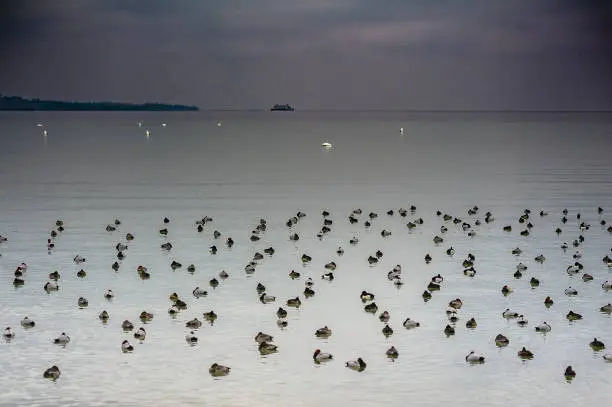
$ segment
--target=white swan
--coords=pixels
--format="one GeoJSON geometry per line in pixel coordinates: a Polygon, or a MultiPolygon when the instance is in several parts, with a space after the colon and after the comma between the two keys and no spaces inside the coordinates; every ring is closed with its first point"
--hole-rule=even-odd
{"type": "Polygon", "coordinates": [[[321,349],[316,349],[313,355],[313,358],[315,362],[319,363],[325,361],[327,361],[333,359],[333,356],[329,353],[324,353],[319,350],[321,349]]]}
{"type": "Polygon", "coordinates": [[[404,321],[403,325],[406,329],[410,329],[421,326],[420,325],[420,323],[410,319],[411,318],[408,318],[404,321]]]}
{"type": "Polygon", "coordinates": [[[543,322],[543,323],[535,327],[535,331],[538,332],[550,332],[552,328],[551,327],[547,322],[543,322]]]}
{"type": "Polygon", "coordinates": [[[195,335],[194,331],[189,331],[191,332],[187,334],[185,338],[188,343],[192,344],[197,343],[198,339],[195,335]]]}
{"type": "Polygon", "coordinates": [[[366,368],[366,364],[361,357],[356,360],[352,361],[347,361],[346,363],[346,367],[350,368],[350,369],[358,371],[362,371],[366,368]]]}
{"type": "Polygon", "coordinates": [[[140,340],[144,340],[146,336],[146,332],[144,328],[141,327],[134,335],[135,338],[140,340]]]}
{"type": "Polygon", "coordinates": [[[485,361],[485,357],[480,355],[475,354],[474,350],[473,352],[472,350],[465,358],[466,362],[471,363],[482,363],[485,361]]]}
{"type": "Polygon", "coordinates": [[[507,319],[516,318],[520,315],[517,312],[511,311],[508,307],[502,314],[503,317],[507,319]]]}
{"type": "Polygon", "coordinates": [[[571,296],[576,295],[578,294],[577,290],[571,287],[571,286],[564,290],[566,295],[571,296]]]}
{"type": "Polygon", "coordinates": [[[57,344],[64,345],[70,342],[70,338],[66,333],[62,332],[61,335],[53,340],[53,343],[57,344]]]}
{"type": "Polygon", "coordinates": [[[131,352],[134,350],[134,347],[126,340],[125,339],[122,343],[121,348],[124,353],[131,352]]]}

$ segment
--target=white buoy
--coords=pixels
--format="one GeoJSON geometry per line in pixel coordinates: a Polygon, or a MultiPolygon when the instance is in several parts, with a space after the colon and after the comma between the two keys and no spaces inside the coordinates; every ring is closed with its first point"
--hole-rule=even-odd
{"type": "Polygon", "coordinates": [[[222,125],[221,121],[218,121],[217,123],[217,127],[221,127],[222,125]]]}
{"type": "Polygon", "coordinates": [[[330,149],[332,148],[332,144],[328,142],[323,142],[321,145],[322,147],[326,149],[330,149]]]}
{"type": "Polygon", "coordinates": [[[43,130],[43,134],[42,134],[45,138],[47,135],[47,131],[45,130],[43,130]]]}
{"type": "Polygon", "coordinates": [[[142,122],[138,122],[138,126],[141,127],[142,127],[142,122]]]}
{"type": "Polygon", "coordinates": [[[150,135],[149,129],[148,131],[147,129],[145,133],[146,137],[149,137],[150,135]]]}
{"type": "Polygon", "coordinates": [[[37,126],[38,127],[43,127],[43,124],[42,123],[38,123],[37,126]]]}
{"type": "Polygon", "coordinates": [[[404,129],[402,126],[400,129],[400,134],[403,135],[404,133],[404,129]]]}
{"type": "Polygon", "coordinates": [[[162,123],[162,127],[166,127],[166,123],[162,123]]]}

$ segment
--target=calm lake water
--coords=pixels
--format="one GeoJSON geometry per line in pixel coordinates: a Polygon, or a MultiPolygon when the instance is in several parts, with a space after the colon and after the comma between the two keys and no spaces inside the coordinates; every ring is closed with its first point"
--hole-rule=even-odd
{"type": "Polygon", "coordinates": [[[600,286],[612,273],[601,260],[612,248],[612,236],[599,221],[612,218],[612,114],[344,113],[322,112],[198,112],[192,113],[0,113],[0,233],[10,240],[0,244],[0,325],[13,327],[15,338],[0,341],[0,406],[214,405],[219,406],[289,405],[294,406],[338,405],[439,406],[450,402],[456,407],[485,404],[491,406],[606,405],[612,380],[612,365],[601,358],[612,349],[612,319],[598,309],[612,300],[612,294],[600,286]],[[212,326],[206,322],[197,332],[199,344],[187,345],[185,322],[212,309],[220,316],[212,326]],[[138,317],[144,309],[155,315],[142,342],[120,328],[125,318],[142,327],[138,317]],[[463,300],[454,336],[445,337],[447,303],[458,296],[463,300]],[[280,352],[261,357],[253,338],[259,330],[273,335],[280,352]],[[584,271],[595,276],[590,283],[564,272],[579,249],[584,271]],[[437,209],[471,223],[477,235],[470,238],[461,227],[434,215],[437,209]],[[254,254],[272,245],[277,253],[260,261],[253,276],[243,270],[254,254]],[[110,268],[127,231],[135,234],[117,273],[110,268]],[[364,312],[359,296],[363,289],[373,293],[380,310],[375,316],[364,312]],[[432,276],[439,273],[446,279],[428,303],[421,296],[432,276]],[[171,292],[177,292],[189,307],[173,318],[168,313],[171,292]],[[300,234],[300,241],[291,242],[285,222],[299,210],[308,214],[291,230],[300,234]],[[58,218],[66,224],[49,254],[44,243],[58,218]],[[528,237],[520,236],[519,216],[530,207],[533,229],[528,237]],[[507,307],[524,314],[530,322],[524,328],[500,315],[507,307]],[[13,272],[22,261],[28,264],[24,287],[13,288],[13,272]],[[54,269],[61,273],[58,292],[47,294],[42,287],[54,269]],[[580,248],[571,245],[579,235],[577,212],[591,225],[580,248]],[[377,314],[389,310],[394,334],[385,339],[377,314]],[[476,277],[465,277],[461,263],[470,252],[476,256],[476,277]],[[385,276],[397,264],[402,265],[404,285],[398,289],[385,276]],[[207,370],[215,362],[232,367],[229,376],[213,379],[207,370]],[[331,211],[332,231],[319,241],[323,208],[331,211]],[[250,233],[262,217],[269,226],[259,242],[250,242],[250,233]],[[334,361],[315,365],[311,354],[317,348],[334,355],[334,361]],[[368,364],[363,373],[347,369],[344,362],[361,356],[368,364]],[[484,365],[467,365],[464,358],[471,349],[487,357],[484,365]],[[63,374],[55,383],[42,378],[43,371],[55,363],[63,374]],[[261,304],[255,288],[260,281],[277,303],[261,304]],[[288,327],[280,330],[275,313],[279,305],[289,310],[288,327]],[[329,261],[339,264],[332,282],[320,279],[329,261]],[[223,269],[231,275],[214,289],[207,283],[223,269]],[[523,362],[516,353],[523,345],[535,353],[535,359],[523,362]],[[326,324],[334,331],[328,339],[317,339],[313,332],[326,324]],[[493,338],[501,332],[511,340],[508,348],[496,348],[493,338]],[[595,352],[588,345],[595,336],[608,345],[607,351],[595,352]],[[303,299],[306,278],[313,277],[315,297],[303,299]],[[194,221],[208,215],[215,220],[198,233],[194,221]],[[65,348],[51,343],[63,331],[72,338],[65,348]],[[569,384],[562,375],[566,365],[572,365],[578,376],[569,384]],[[152,278],[143,282],[135,271],[138,265],[147,266],[152,278]],[[347,218],[354,208],[364,209],[358,223],[350,225],[347,218]],[[286,300],[299,295],[303,302],[299,309],[286,308],[286,300]],[[441,245],[431,241],[444,223],[448,230],[441,245]],[[136,347],[132,354],[121,353],[120,344],[126,338],[136,347]],[[190,293],[197,285],[210,291],[207,297],[197,299],[190,293]],[[379,248],[385,255],[372,267],[366,259],[379,248]],[[520,280],[512,276],[519,261],[529,266],[520,280]],[[544,336],[533,329],[548,320],[553,330],[544,336]],[[565,317],[570,309],[583,315],[583,321],[569,322],[565,317]],[[408,316],[422,325],[409,331],[401,325],[408,316]],[[412,205],[418,209],[403,219],[396,209],[412,205]],[[363,226],[370,210],[379,214],[368,230],[363,226]],[[400,357],[392,362],[384,354],[394,344],[400,357]],[[170,218],[167,238],[159,234],[164,216],[170,218]],[[27,315],[37,324],[26,331],[19,323],[27,315]],[[421,217],[425,223],[409,232],[407,222],[421,217]],[[490,210],[496,221],[474,226],[490,210]],[[114,233],[104,229],[117,218],[122,222],[114,233]],[[579,291],[575,298],[563,295],[570,284],[579,291]],[[105,325],[97,317],[104,308],[111,316],[105,325]],[[505,298],[500,291],[506,283],[515,291],[505,298]],[[479,326],[467,330],[465,322],[474,316],[479,326]],[[72,262],[77,253],[88,259],[82,266],[72,262]],[[79,310],[78,297],[88,298],[89,307],[79,310]],[[538,289],[529,288],[532,275],[541,280],[538,289]],[[230,250],[223,244],[229,235],[237,242],[230,250]],[[542,303],[547,295],[556,302],[549,310],[542,303]],[[300,259],[304,252],[314,259],[304,267],[300,259]],[[110,288],[117,296],[110,302],[102,296],[110,288]],[[170,253],[159,248],[164,241],[174,244],[170,253]],[[568,224],[561,224],[562,209],[568,208],[568,224]],[[171,261],[181,261],[183,268],[172,272],[171,261]],[[477,204],[481,211],[468,217],[467,210],[477,204]],[[539,253],[547,258],[542,265],[533,260],[539,253]],[[301,273],[300,279],[289,279],[291,269],[301,273]],[[88,275],[81,280],[75,273],[83,267],[88,275]],[[220,249],[215,256],[207,250],[213,243],[220,249]],[[330,151],[320,148],[324,141],[334,143],[330,151]],[[519,257],[510,253],[516,246],[524,251],[519,257]],[[445,253],[451,245],[457,250],[452,258],[445,253]],[[571,246],[565,254],[559,246],[565,241],[571,246]],[[188,274],[186,267],[193,262],[197,271],[188,274]],[[392,231],[391,237],[381,237],[383,228],[392,231]],[[434,258],[429,265],[423,260],[427,252],[434,258]],[[337,246],[345,247],[344,256],[336,255],[337,246]],[[506,224],[514,226],[511,233],[502,232],[506,224]],[[356,246],[348,244],[352,237],[360,238],[356,246]],[[213,239],[215,229],[223,235],[213,239]]]}

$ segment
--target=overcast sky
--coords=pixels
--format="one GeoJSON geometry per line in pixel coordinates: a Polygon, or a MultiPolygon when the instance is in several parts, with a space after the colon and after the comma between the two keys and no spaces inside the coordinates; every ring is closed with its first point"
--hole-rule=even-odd
{"type": "Polygon", "coordinates": [[[147,100],[196,104],[202,108],[266,108],[275,103],[291,103],[299,109],[612,109],[612,0],[0,0],[0,94],[45,98],[90,100],[95,99],[141,102],[147,100]]]}

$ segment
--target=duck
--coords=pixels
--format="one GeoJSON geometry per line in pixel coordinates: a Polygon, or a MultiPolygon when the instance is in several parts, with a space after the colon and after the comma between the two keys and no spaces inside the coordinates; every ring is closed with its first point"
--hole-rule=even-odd
{"type": "Polygon", "coordinates": [[[264,334],[264,333],[260,331],[254,338],[256,342],[260,344],[266,342],[272,342],[274,337],[268,334],[264,334]]]}
{"type": "Polygon", "coordinates": [[[393,359],[399,357],[399,353],[397,349],[393,346],[391,346],[386,352],[386,356],[393,359]]]}
{"type": "Polygon", "coordinates": [[[263,342],[258,345],[258,349],[261,355],[266,355],[274,353],[278,351],[278,346],[267,342],[263,342]]]}
{"type": "Polygon", "coordinates": [[[438,284],[442,283],[444,279],[439,273],[431,278],[431,282],[438,284]]]}
{"type": "Polygon", "coordinates": [[[510,343],[509,339],[505,336],[501,334],[498,334],[495,338],[495,342],[496,346],[500,347],[504,347],[508,345],[510,343]]]}
{"type": "Polygon", "coordinates": [[[366,301],[370,301],[374,299],[374,294],[370,293],[369,293],[364,290],[360,295],[361,300],[365,302],[366,301]]]}
{"type": "Polygon", "coordinates": [[[444,333],[448,336],[450,336],[455,334],[455,330],[452,326],[447,324],[444,330],[444,333]]]}
{"type": "Polygon", "coordinates": [[[142,311],[140,315],[140,317],[141,321],[146,322],[150,321],[153,319],[154,315],[145,311],[142,311]]]}
{"type": "Polygon", "coordinates": [[[35,322],[32,320],[27,316],[21,320],[21,326],[24,328],[31,328],[35,326],[35,322]]]}
{"type": "Polygon", "coordinates": [[[370,313],[376,313],[378,309],[378,307],[375,302],[373,302],[364,306],[364,311],[370,313]]]}
{"type": "Polygon", "coordinates": [[[287,300],[287,306],[296,307],[296,308],[301,306],[301,302],[298,296],[294,298],[290,299],[287,300]]]}
{"type": "Polygon", "coordinates": [[[134,333],[134,338],[141,340],[144,340],[146,336],[146,332],[144,328],[142,326],[138,331],[134,333]]]}
{"type": "Polygon", "coordinates": [[[603,359],[608,362],[612,362],[612,354],[606,354],[602,356],[603,359]]]}
{"type": "Polygon", "coordinates": [[[541,254],[537,256],[534,259],[535,261],[539,263],[543,263],[545,260],[545,256],[544,256],[541,254]]]}
{"type": "Polygon", "coordinates": [[[521,249],[517,247],[518,248],[513,249],[512,252],[513,255],[517,255],[517,256],[521,254],[522,252],[522,250],[521,249]]]}
{"type": "Polygon", "coordinates": [[[543,323],[535,327],[535,331],[538,332],[544,332],[542,333],[550,332],[552,329],[550,325],[546,322],[543,322],[543,323]]]}
{"type": "Polygon", "coordinates": [[[168,251],[170,251],[172,248],[173,247],[171,243],[169,242],[167,242],[160,245],[161,249],[168,251]]]}
{"type": "Polygon", "coordinates": [[[360,240],[356,237],[354,237],[350,239],[349,242],[352,245],[356,245],[359,241],[360,240]]]}
{"type": "Polygon", "coordinates": [[[507,319],[516,318],[520,315],[517,312],[511,311],[508,307],[502,314],[503,317],[507,319]]]}
{"type": "Polygon", "coordinates": [[[438,245],[444,241],[445,240],[441,237],[436,235],[433,239],[434,244],[438,245]]]}
{"type": "Polygon", "coordinates": [[[522,326],[526,326],[528,323],[528,321],[523,315],[519,315],[516,322],[517,322],[517,325],[522,326]]]}
{"type": "Polygon", "coordinates": [[[69,343],[70,341],[70,337],[64,332],[62,332],[58,337],[53,340],[53,343],[56,344],[65,345],[69,343]]]}
{"type": "Polygon", "coordinates": [[[121,348],[124,353],[133,352],[134,348],[127,340],[124,340],[121,345],[121,348]]]}
{"type": "Polygon", "coordinates": [[[48,281],[44,286],[44,290],[48,292],[53,291],[57,291],[59,288],[58,284],[52,281],[48,281]]]}
{"type": "Polygon", "coordinates": [[[267,295],[266,293],[262,293],[259,298],[261,302],[265,304],[268,303],[275,302],[276,298],[275,296],[267,295]]]}
{"type": "Polygon", "coordinates": [[[347,361],[345,365],[347,367],[353,370],[355,370],[361,372],[366,369],[366,364],[360,356],[357,360],[351,361],[347,361]]]}
{"type": "Polygon", "coordinates": [[[457,322],[459,318],[458,319],[457,312],[455,311],[451,311],[453,312],[447,313],[449,318],[448,318],[451,323],[455,323],[457,322]]]}
{"type": "Polygon", "coordinates": [[[420,323],[416,321],[412,320],[408,317],[403,323],[403,325],[406,329],[410,329],[418,327],[420,327],[420,323]]]}
{"type": "Polygon", "coordinates": [[[266,291],[266,287],[263,284],[259,283],[258,283],[256,287],[256,291],[260,294],[264,293],[266,291]]]}
{"type": "Polygon", "coordinates": [[[49,274],[49,279],[56,281],[60,279],[60,273],[57,271],[53,271],[53,272],[49,274]]]}
{"type": "Polygon", "coordinates": [[[217,319],[217,314],[213,311],[212,310],[208,312],[203,314],[204,318],[205,319],[210,322],[212,323],[213,322],[217,319]]]}
{"type": "Polygon", "coordinates": [[[124,320],[121,325],[123,330],[127,331],[131,331],[134,327],[134,325],[128,320],[124,320]]]}
{"type": "Polygon", "coordinates": [[[449,302],[449,306],[456,309],[457,310],[461,309],[462,305],[462,303],[461,299],[457,298],[449,302]]]}
{"type": "Polygon", "coordinates": [[[432,298],[432,294],[428,291],[427,290],[423,292],[422,296],[425,302],[426,301],[427,301],[431,299],[432,298]]]}
{"type": "Polygon", "coordinates": [[[99,319],[104,322],[105,322],[109,319],[109,315],[107,311],[105,310],[103,310],[99,315],[99,319]]]}
{"type": "Polygon", "coordinates": [[[194,264],[190,264],[187,268],[187,272],[192,273],[194,273],[196,270],[196,268],[194,264]]]}
{"type": "Polygon", "coordinates": [[[333,359],[333,355],[329,353],[322,353],[320,349],[316,349],[313,354],[313,358],[316,364],[317,363],[328,361],[333,359]]]}
{"type": "Polygon", "coordinates": [[[194,319],[187,322],[186,323],[186,327],[188,328],[197,329],[201,327],[202,323],[201,321],[196,318],[194,318],[194,319]]]}
{"type": "Polygon", "coordinates": [[[473,352],[472,350],[465,358],[466,362],[471,363],[484,363],[485,361],[485,357],[480,355],[475,354],[474,350],[473,352]]]}
{"type": "Polygon", "coordinates": [[[73,260],[76,264],[80,264],[86,261],[86,258],[83,257],[79,255],[76,255],[73,259],[73,260]]]}
{"type": "Polygon", "coordinates": [[[578,294],[577,290],[573,288],[571,286],[566,289],[565,289],[564,293],[569,296],[574,296],[578,294]]]}
{"type": "Polygon", "coordinates": [[[15,334],[14,333],[10,327],[6,327],[3,332],[3,337],[6,339],[10,339],[14,338],[15,334]]]}
{"type": "Polygon", "coordinates": [[[608,290],[612,290],[612,282],[610,281],[606,281],[602,284],[602,288],[607,291],[608,290]]]}
{"type": "Polygon", "coordinates": [[[537,278],[533,277],[530,280],[530,284],[532,288],[538,287],[540,283],[540,282],[537,278]]]}
{"type": "Polygon", "coordinates": [[[394,331],[393,330],[387,323],[382,329],[382,332],[385,337],[388,337],[392,335],[394,331]]]}
{"type": "Polygon", "coordinates": [[[126,238],[127,241],[131,241],[134,240],[134,235],[131,233],[127,233],[125,238],[126,238]]]}
{"type": "Polygon", "coordinates": [[[385,229],[384,228],[381,232],[381,236],[384,237],[388,237],[392,235],[392,232],[385,229]]]}
{"type": "Polygon", "coordinates": [[[569,321],[581,320],[583,318],[581,314],[576,313],[571,310],[570,310],[566,317],[569,321]]]}
{"type": "Polygon", "coordinates": [[[209,282],[209,284],[213,289],[217,287],[219,285],[219,281],[215,278],[212,278],[209,282]]]}
{"type": "Polygon", "coordinates": [[[112,290],[110,289],[109,289],[105,291],[104,296],[107,299],[112,299],[114,298],[114,294],[112,290]]]}
{"type": "Polygon", "coordinates": [[[520,263],[516,266],[516,270],[519,271],[523,271],[527,270],[528,267],[522,263],[520,263]]]}
{"type": "Polygon", "coordinates": [[[554,303],[554,301],[548,296],[547,296],[544,302],[545,306],[549,307],[553,305],[554,303]]]}
{"type": "Polygon", "coordinates": [[[580,268],[576,265],[571,265],[566,268],[566,270],[567,274],[572,275],[580,272],[580,268]]]}
{"type": "Polygon", "coordinates": [[[227,376],[230,372],[231,368],[226,366],[221,365],[217,363],[213,363],[210,367],[209,369],[209,373],[214,377],[227,376]]]}
{"type": "Polygon", "coordinates": [[[50,379],[54,381],[58,379],[60,377],[61,373],[59,369],[56,365],[53,366],[45,370],[44,374],[43,372],[43,377],[46,378],[50,379]]]}
{"type": "Polygon", "coordinates": [[[290,274],[289,272],[289,277],[292,279],[296,279],[300,277],[300,273],[295,271],[296,270],[291,270],[290,274]]]}
{"type": "Polygon", "coordinates": [[[432,257],[428,254],[426,254],[424,258],[425,262],[428,264],[432,261],[432,257]]]}
{"type": "Polygon", "coordinates": [[[466,322],[466,327],[472,329],[477,327],[477,323],[475,319],[473,317],[466,322]]]}
{"type": "Polygon", "coordinates": [[[276,313],[277,317],[280,319],[286,318],[288,314],[286,310],[281,307],[279,307],[276,313]]]}
{"type": "Polygon", "coordinates": [[[518,356],[523,359],[532,359],[534,356],[535,355],[524,347],[522,349],[517,352],[518,356]]]}
{"type": "Polygon", "coordinates": [[[600,308],[600,311],[603,312],[608,313],[612,313],[612,303],[608,303],[600,308]]]}
{"type": "Polygon", "coordinates": [[[122,252],[128,249],[128,246],[122,243],[117,243],[117,245],[115,247],[118,252],[122,252]]]}
{"type": "Polygon", "coordinates": [[[502,294],[507,295],[513,291],[511,288],[506,285],[504,285],[501,290],[502,294]]]}
{"type": "Polygon", "coordinates": [[[199,298],[207,295],[208,294],[206,290],[202,289],[198,286],[192,291],[193,296],[197,298],[199,298]]]}
{"type": "Polygon", "coordinates": [[[168,313],[171,315],[175,315],[179,313],[180,312],[180,308],[178,306],[174,305],[173,305],[168,309],[168,313]]]}
{"type": "Polygon", "coordinates": [[[592,342],[590,343],[590,347],[595,351],[599,351],[605,349],[605,344],[597,339],[598,338],[594,338],[592,342]]]}
{"type": "Polygon", "coordinates": [[[590,274],[586,273],[584,273],[582,277],[582,280],[585,282],[591,281],[595,278],[590,274]]]}
{"type": "Polygon", "coordinates": [[[88,306],[88,300],[83,297],[80,297],[77,302],[79,307],[82,308],[84,308],[88,306]]]}
{"type": "Polygon", "coordinates": [[[452,246],[446,250],[446,254],[449,256],[453,256],[455,254],[455,250],[452,246]]]}
{"type": "Polygon", "coordinates": [[[379,320],[382,322],[388,322],[390,318],[390,315],[388,311],[383,311],[379,316],[379,320]]]}
{"type": "Polygon", "coordinates": [[[222,279],[226,279],[230,276],[229,275],[225,270],[223,270],[219,273],[219,277],[222,279]]]}

